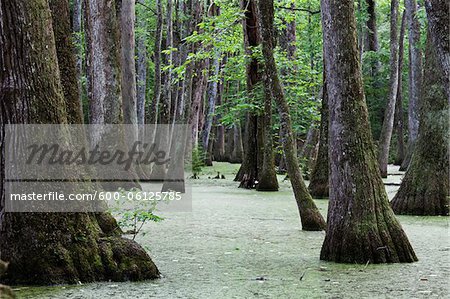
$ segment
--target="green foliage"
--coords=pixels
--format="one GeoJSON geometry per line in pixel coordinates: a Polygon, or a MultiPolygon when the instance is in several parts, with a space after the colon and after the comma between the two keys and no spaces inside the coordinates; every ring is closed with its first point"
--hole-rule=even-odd
{"type": "Polygon", "coordinates": [[[205,165],[204,160],[205,162],[205,154],[201,147],[195,147],[192,152],[192,174],[193,172],[192,178],[198,178],[200,173],[201,173],[203,168],[205,165]]]}

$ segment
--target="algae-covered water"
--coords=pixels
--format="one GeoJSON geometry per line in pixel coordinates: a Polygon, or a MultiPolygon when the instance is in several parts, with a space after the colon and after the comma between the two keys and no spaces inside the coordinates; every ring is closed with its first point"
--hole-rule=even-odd
{"type": "MultiPolygon", "coordinates": [[[[338,264],[320,261],[319,256],[325,232],[305,232],[301,230],[297,208],[288,181],[281,182],[281,192],[264,193],[236,188],[236,183],[232,181],[238,166],[218,162],[214,167],[206,168],[200,180],[193,181],[193,193],[192,212],[164,212],[159,215],[166,219],[159,223],[151,223],[144,228],[146,233],[136,239],[148,250],[164,277],[158,280],[135,283],[97,283],[72,286],[37,287],[15,287],[18,298],[246,298],[449,298],[450,246],[448,219],[444,217],[426,217],[398,216],[419,258],[419,262],[408,264],[366,265],[338,264]],[[207,179],[216,175],[218,170],[225,175],[225,180],[207,179]]],[[[401,175],[391,167],[387,182],[400,182],[401,175]]],[[[327,200],[316,200],[321,212],[326,216],[327,200]]],[[[392,198],[398,186],[387,186],[388,195],[392,198]]]]}

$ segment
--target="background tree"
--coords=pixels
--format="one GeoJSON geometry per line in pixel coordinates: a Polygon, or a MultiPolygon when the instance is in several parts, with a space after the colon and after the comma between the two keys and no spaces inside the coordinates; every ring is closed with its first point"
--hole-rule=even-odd
{"type": "Polygon", "coordinates": [[[274,15],[274,8],[272,0],[264,1],[259,0],[258,4],[260,15],[260,23],[262,42],[262,48],[264,60],[264,64],[266,91],[271,91],[271,95],[278,107],[280,114],[282,133],[283,147],[286,160],[287,169],[299,211],[303,230],[310,230],[315,231],[325,229],[325,222],[310,195],[303,180],[298,163],[294,142],[289,107],[285,100],[282,86],[279,80],[273,52],[275,38],[274,37],[274,29],[273,25],[274,15]]]}
{"type": "Polygon", "coordinates": [[[418,259],[399,223],[392,212],[376,161],[376,156],[369,125],[368,116],[360,72],[353,1],[321,0],[325,64],[330,116],[329,125],[330,189],[327,229],[320,256],[322,260],[351,263],[361,263],[412,262],[418,259]]]}
{"type": "Polygon", "coordinates": [[[413,156],[409,167],[398,191],[391,203],[394,210],[397,214],[428,215],[449,215],[450,194],[449,175],[449,153],[448,149],[449,139],[449,103],[446,97],[445,86],[447,84],[442,66],[438,61],[437,51],[432,42],[432,33],[433,27],[430,27],[427,39],[427,46],[425,59],[424,86],[420,100],[420,117],[419,133],[413,156]]]}

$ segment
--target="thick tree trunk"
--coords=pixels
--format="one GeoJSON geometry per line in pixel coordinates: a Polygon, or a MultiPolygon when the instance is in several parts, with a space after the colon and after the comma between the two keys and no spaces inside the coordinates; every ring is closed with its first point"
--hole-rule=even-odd
{"type": "Polygon", "coordinates": [[[405,153],[404,144],[403,117],[402,79],[403,60],[404,50],[404,41],[406,18],[406,12],[404,11],[402,15],[399,43],[399,50],[398,73],[398,84],[396,100],[394,120],[397,140],[397,150],[394,165],[401,165],[404,158],[404,151],[405,153]]]}
{"type": "Polygon", "coordinates": [[[429,28],[427,40],[426,58],[424,78],[422,94],[420,101],[420,119],[419,134],[412,160],[400,187],[391,204],[394,210],[398,214],[423,215],[449,215],[450,194],[449,175],[449,153],[448,149],[449,139],[449,105],[445,91],[446,79],[442,67],[438,60],[437,49],[431,40],[432,33],[429,28]]]}
{"type": "Polygon", "coordinates": [[[135,1],[129,0],[122,0],[118,1],[120,6],[119,10],[120,12],[120,23],[121,65],[121,86],[122,94],[123,114],[124,124],[137,124],[137,110],[136,87],[135,47],[135,32],[134,28],[135,24],[135,1]]]}
{"type": "Polygon", "coordinates": [[[438,62],[443,70],[445,83],[444,87],[447,97],[450,102],[450,82],[449,84],[450,76],[450,44],[449,29],[450,24],[449,7],[450,5],[448,0],[425,0],[425,6],[427,14],[428,24],[431,29],[430,33],[433,41],[433,44],[436,48],[436,53],[438,62]]]}
{"type": "Polygon", "coordinates": [[[57,54],[60,75],[68,117],[68,122],[72,124],[83,124],[83,119],[82,108],[80,100],[76,62],[74,54],[74,46],[72,40],[72,32],[70,22],[70,17],[69,4],[68,0],[50,0],[49,4],[51,11],[53,22],[52,22],[57,54]]]}
{"type": "Polygon", "coordinates": [[[389,97],[386,103],[384,118],[379,142],[378,155],[378,162],[382,178],[383,177],[387,177],[387,166],[389,157],[389,153],[394,121],[395,109],[398,85],[398,35],[397,31],[398,23],[398,0],[391,0],[390,29],[390,69],[389,92],[389,97]]]}
{"type": "Polygon", "coordinates": [[[418,134],[419,120],[419,100],[422,83],[422,55],[420,47],[420,24],[417,15],[417,5],[416,0],[405,0],[405,5],[408,24],[409,36],[409,92],[408,115],[408,140],[406,156],[399,170],[406,170],[410,162],[418,134]]]}
{"type": "Polygon", "coordinates": [[[278,75],[273,53],[274,31],[273,23],[274,19],[274,8],[272,0],[259,1],[259,7],[261,18],[261,24],[262,47],[265,66],[265,70],[267,89],[272,91],[272,96],[277,104],[280,114],[283,136],[282,138],[289,176],[297,203],[300,215],[303,230],[321,230],[325,229],[325,222],[311,197],[303,180],[298,163],[295,147],[289,108],[284,96],[283,90],[278,75]]]}
{"type": "Polygon", "coordinates": [[[317,160],[313,169],[311,175],[310,183],[308,187],[310,194],[315,198],[327,198],[329,195],[329,169],[328,146],[328,123],[329,119],[328,102],[328,95],[326,83],[326,76],[324,71],[324,80],[322,96],[321,118],[320,129],[320,135],[318,155],[317,160]]]}
{"type": "MultiPolygon", "coordinates": [[[[87,282],[101,280],[139,280],[159,277],[158,270],[144,250],[132,240],[122,238],[117,233],[121,231],[113,218],[107,214],[102,214],[102,219],[108,218],[111,223],[110,231],[104,230],[95,214],[81,213],[5,213],[5,170],[2,166],[0,173],[0,259],[10,262],[8,272],[4,280],[14,284],[53,284],[87,282]],[[82,236],[83,242],[78,237],[82,236]]],[[[0,63],[5,67],[0,74],[0,137],[1,165],[5,164],[4,129],[5,124],[21,123],[62,124],[68,123],[67,111],[59,76],[55,43],[49,6],[46,0],[25,1],[0,1],[0,15],[12,17],[3,19],[0,28],[0,63]]],[[[75,178],[77,171],[71,168],[65,171],[75,178]]],[[[78,98],[74,99],[79,106],[78,98]]]]}
{"type": "Polygon", "coordinates": [[[389,205],[388,199],[376,161],[376,156],[368,119],[356,43],[356,27],[354,13],[354,3],[350,0],[321,0],[325,63],[330,116],[329,129],[330,185],[330,195],[326,236],[321,251],[321,260],[349,263],[360,263],[413,262],[417,259],[407,238],[389,205]]]}

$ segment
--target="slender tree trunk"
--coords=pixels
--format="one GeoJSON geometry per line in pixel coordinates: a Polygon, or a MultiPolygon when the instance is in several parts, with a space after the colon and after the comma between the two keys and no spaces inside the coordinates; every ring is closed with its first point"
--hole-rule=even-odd
{"type": "MultiPolygon", "coordinates": [[[[261,119],[263,124],[262,126],[264,136],[263,139],[263,158],[262,156],[263,163],[261,171],[259,175],[259,180],[256,186],[256,191],[278,191],[279,187],[275,169],[275,162],[273,150],[272,125],[272,98],[269,83],[265,83],[264,108],[264,114],[261,119]]],[[[268,81],[269,79],[266,74],[262,80],[268,81]]]]}
{"type": "Polygon", "coordinates": [[[381,174],[382,177],[387,177],[387,167],[389,156],[390,145],[393,128],[398,85],[398,35],[397,31],[398,23],[398,0],[391,0],[390,30],[390,69],[389,92],[389,97],[386,104],[384,119],[380,136],[378,152],[378,161],[381,174]]]}
{"type": "Polygon", "coordinates": [[[329,127],[330,189],[327,229],[321,252],[321,259],[331,261],[347,263],[361,263],[412,262],[418,260],[407,238],[389,205],[388,199],[377,164],[375,150],[371,134],[364,94],[358,54],[353,0],[321,0],[325,64],[330,116],[329,127]]]}
{"type": "Polygon", "coordinates": [[[135,1],[131,0],[121,0],[117,2],[120,3],[120,22],[121,64],[121,86],[122,94],[123,114],[124,124],[137,124],[137,109],[136,86],[135,48],[135,1]]]}
{"type": "Polygon", "coordinates": [[[324,77],[322,97],[321,117],[320,130],[320,135],[318,155],[317,160],[311,174],[311,178],[310,183],[308,187],[310,194],[315,198],[327,198],[329,195],[329,169],[328,146],[328,123],[329,119],[328,102],[328,95],[326,83],[326,76],[324,70],[324,77]]]}
{"type": "Polygon", "coordinates": [[[234,147],[234,140],[233,135],[234,129],[232,128],[227,128],[225,134],[226,134],[225,151],[225,158],[228,162],[232,163],[232,155],[234,147]]]}
{"type": "MultiPolygon", "coordinates": [[[[225,127],[221,124],[222,119],[222,115],[219,113],[217,113],[216,118],[216,133],[214,147],[214,157],[216,161],[222,162],[226,161],[225,148],[225,127]]],[[[225,79],[223,76],[223,66],[222,69],[222,75],[219,84],[218,89],[218,93],[217,97],[216,106],[221,106],[223,102],[224,94],[225,79]]],[[[225,65],[227,60],[226,55],[222,61],[222,65],[225,65]]]]}
{"type": "Polygon", "coordinates": [[[398,84],[395,109],[395,115],[394,120],[397,139],[397,151],[395,160],[393,165],[401,165],[404,158],[404,143],[403,120],[403,116],[402,79],[403,60],[404,50],[404,41],[406,18],[406,12],[404,11],[402,15],[401,28],[400,32],[399,47],[398,75],[398,84]]]}
{"type": "Polygon", "coordinates": [[[84,116],[83,111],[83,88],[82,84],[83,64],[83,48],[82,35],[83,31],[82,26],[82,16],[83,0],[74,0],[73,3],[72,28],[74,35],[74,41],[73,39],[74,46],[74,50],[76,62],[76,79],[78,86],[78,93],[80,105],[80,112],[82,116],[84,116]]]}
{"type": "Polygon", "coordinates": [[[230,161],[232,163],[242,163],[243,161],[244,152],[242,140],[242,135],[240,125],[237,123],[233,125],[233,131],[232,129],[233,134],[229,136],[232,137],[232,142],[233,146],[230,161]]]}
{"type": "Polygon", "coordinates": [[[307,135],[305,142],[302,147],[300,153],[299,158],[303,160],[304,163],[303,168],[303,175],[305,179],[309,179],[314,165],[317,158],[318,147],[319,139],[320,135],[319,130],[312,125],[308,130],[307,135]]]}
{"type": "Polygon", "coordinates": [[[450,196],[449,171],[449,153],[448,149],[449,139],[449,103],[446,97],[445,87],[448,83],[438,57],[438,51],[432,40],[433,33],[429,32],[437,29],[430,26],[428,32],[424,78],[422,94],[420,101],[420,119],[419,134],[411,162],[400,187],[391,204],[394,210],[398,214],[423,215],[449,215],[450,196]]]}
{"type": "Polygon", "coordinates": [[[158,120],[159,105],[161,96],[161,55],[162,35],[163,17],[162,4],[162,0],[156,0],[156,17],[157,19],[155,35],[154,54],[155,75],[154,82],[154,92],[151,104],[149,110],[148,124],[156,124],[158,120]]]}
{"type": "MultiPolygon", "coordinates": [[[[365,52],[371,51],[374,52],[378,52],[379,48],[377,29],[376,14],[376,4],[375,0],[366,0],[368,18],[366,24],[365,36],[365,40],[363,48],[365,52]]],[[[380,67],[380,63],[377,59],[371,62],[371,76],[376,78],[380,67]]],[[[378,86],[378,82],[374,82],[374,87],[378,86]]]]}
{"type": "MultiPolygon", "coordinates": [[[[115,221],[110,215],[106,214],[111,222],[111,230],[104,230],[96,215],[84,213],[10,213],[5,211],[5,170],[2,166],[0,173],[0,259],[10,262],[9,268],[4,280],[13,284],[54,284],[88,282],[103,280],[108,281],[139,280],[159,277],[159,272],[143,248],[134,242],[119,235],[120,229],[115,221]],[[78,241],[80,235],[84,241],[78,241]]],[[[3,19],[0,28],[0,63],[5,67],[0,74],[0,119],[0,136],[1,166],[5,163],[5,124],[68,124],[68,116],[58,69],[57,54],[49,6],[46,0],[0,1],[0,15],[12,17],[3,19]]],[[[78,169],[60,169],[75,179],[78,169]]],[[[79,105],[79,99],[73,96],[73,106],[79,105]]],[[[71,31],[66,31],[68,37],[71,31]]],[[[65,4],[60,0],[59,5],[65,4]]],[[[72,48],[69,53],[73,56],[72,48]]]]}
{"type": "Polygon", "coordinates": [[[325,222],[310,195],[302,178],[296,154],[291,121],[289,107],[284,97],[283,89],[279,80],[273,53],[274,33],[273,27],[274,13],[273,0],[259,1],[259,7],[261,18],[261,25],[262,47],[265,66],[265,74],[267,78],[264,83],[268,85],[266,90],[271,90],[273,98],[277,104],[280,114],[283,135],[282,140],[287,164],[288,172],[299,210],[303,230],[321,230],[325,229],[325,222]]]}
{"type": "Polygon", "coordinates": [[[408,138],[407,151],[400,170],[406,170],[410,162],[418,134],[419,120],[419,99],[422,83],[422,55],[420,47],[420,24],[417,15],[417,5],[416,0],[405,0],[405,5],[408,24],[409,36],[409,84],[408,123],[408,138]]]}
{"type": "MultiPolygon", "coordinates": [[[[137,124],[141,125],[145,124],[145,109],[146,105],[147,75],[147,55],[146,40],[145,35],[141,34],[137,37],[137,124]]],[[[139,16],[139,23],[141,27],[144,27],[146,22],[142,16],[139,16]]]]}

